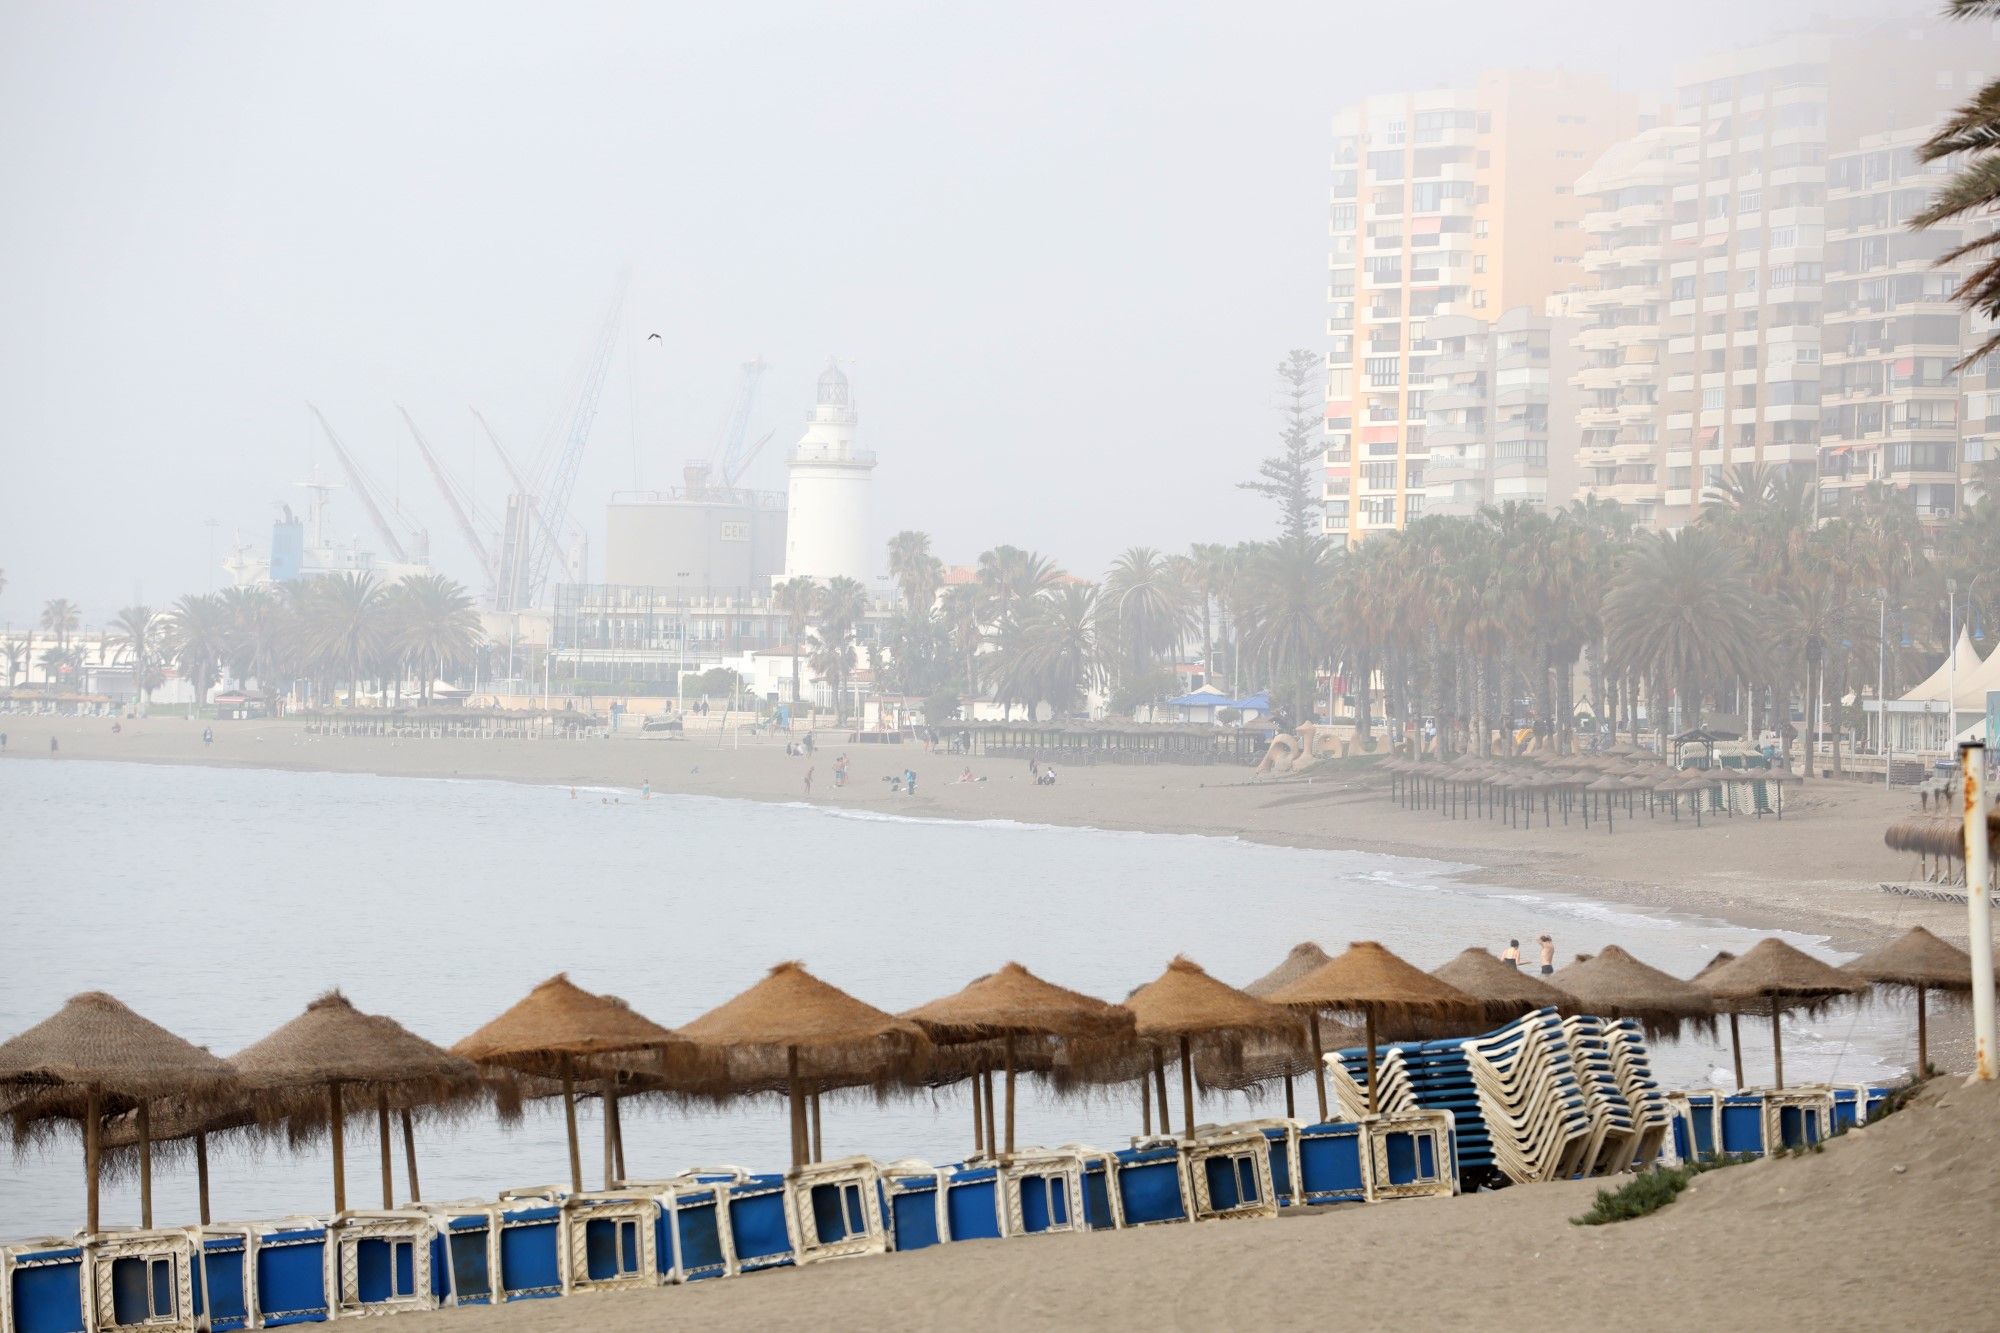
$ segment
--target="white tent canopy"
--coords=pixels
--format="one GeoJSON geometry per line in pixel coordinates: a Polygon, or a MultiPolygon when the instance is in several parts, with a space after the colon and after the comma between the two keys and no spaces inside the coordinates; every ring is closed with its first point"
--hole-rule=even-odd
{"type": "MultiPolygon", "coordinates": [[[[1953,687],[1955,673],[1959,701],[1963,700],[1967,683],[1982,666],[1979,655],[1971,641],[1969,629],[1961,626],[1959,638],[1951,655],[1923,682],[1901,697],[1906,702],[1935,702],[1942,705],[1953,687]]],[[[1983,710],[1983,693],[1981,691],[1979,707],[1983,710]]]]}

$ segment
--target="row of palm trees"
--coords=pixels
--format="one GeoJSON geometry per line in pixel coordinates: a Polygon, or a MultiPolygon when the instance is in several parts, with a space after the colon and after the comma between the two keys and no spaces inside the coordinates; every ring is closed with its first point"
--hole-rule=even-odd
{"type": "MultiPolygon", "coordinates": [[[[1892,693],[1926,671],[1947,642],[1947,586],[1957,587],[1958,624],[1999,626],[2000,483],[1940,532],[1926,533],[1906,497],[1878,485],[1834,519],[1816,516],[1811,478],[1796,471],[1741,467],[1706,495],[1700,518],[1676,534],[1637,533],[1615,504],[1587,501],[1553,513],[1510,503],[1468,518],[1426,517],[1351,550],[1307,534],[1228,546],[1198,543],[1183,554],[1132,547],[1096,582],[1068,575],[1048,556],[1003,545],[981,555],[974,580],[949,586],[925,533],[898,533],[888,549],[900,607],[886,634],[889,683],[917,695],[943,690],[1058,717],[1101,690],[1115,712],[1181,693],[1185,682],[1162,668],[1187,661],[1241,693],[1268,687],[1283,722],[1325,712],[1329,681],[1364,738],[1383,722],[1406,734],[1429,733],[1446,754],[1510,746],[1518,722],[1567,746],[1578,709],[1574,681],[1587,680],[1589,717],[1623,729],[1697,725],[1712,709],[1781,738],[1838,731],[1882,672],[1892,693]]],[[[801,624],[816,624],[811,593],[802,591],[801,624]]]]}
{"type": "MultiPolygon", "coordinates": [[[[227,682],[274,697],[300,686],[315,699],[331,699],[344,687],[351,699],[373,684],[399,693],[408,681],[426,703],[438,677],[470,667],[485,642],[475,602],[463,585],[439,574],[414,575],[389,583],[367,573],[347,573],[315,579],[184,596],[165,610],[139,604],[122,609],[108,625],[101,645],[107,663],[131,666],[142,706],[171,669],[191,686],[198,707],[218,683],[227,682]]],[[[60,598],[46,602],[38,626],[56,642],[42,654],[42,665],[49,679],[84,664],[73,641],[82,619],[74,602],[60,598]]],[[[29,649],[25,639],[0,644],[7,661],[9,687],[29,649]]]]}

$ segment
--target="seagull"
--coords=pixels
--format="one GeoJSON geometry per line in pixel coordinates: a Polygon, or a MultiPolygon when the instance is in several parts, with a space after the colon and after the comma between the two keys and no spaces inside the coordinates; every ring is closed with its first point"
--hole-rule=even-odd
{"type": "Polygon", "coordinates": [[[656,332],[649,335],[649,340],[661,340],[662,336],[656,332]]]}

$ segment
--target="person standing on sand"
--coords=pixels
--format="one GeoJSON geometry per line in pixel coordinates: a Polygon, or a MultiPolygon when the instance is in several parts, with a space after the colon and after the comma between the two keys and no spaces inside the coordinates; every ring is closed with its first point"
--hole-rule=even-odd
{"type": "Polygon", "coordinates": [[[51,735],[49,743],[49,747],[51,758],[55,757],[59,751],[59,743],[57,737],[51,735]]]}
{"type": "Polygon", "coordinates": [[[1554,970],[1553,964],[1555,953],[1555,947],[1549,934],[1545,933],[1538,937],[1540,948],[1540,971],[1543,976],[1551,975],[1554,970]]]}
{"type": "Polygon", "coordinates": [[[651,791],[649,778],[642,778],[642,799],[649,800],[651,791]]]}
{"type": "Polygon", "coordinates": [[[814,770],[810,765],[804,777],[804,789],[806,797],[810,797],[814,774],[814,770]]]}
{"type": "Polygon", "coordinates": [[[1509,966],[1518,968],[1520,964],[1520,948],[1518,939],[1510,939],[1508,947],[1501,956],[1501,961],[1509,966]]]}

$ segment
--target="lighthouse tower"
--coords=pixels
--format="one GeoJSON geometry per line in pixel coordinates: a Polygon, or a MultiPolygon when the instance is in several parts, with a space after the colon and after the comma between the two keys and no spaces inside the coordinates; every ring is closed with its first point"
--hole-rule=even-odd
{"type": "Polygon", "coordinates": [[[847,378],[831,358],[818,380],[816,405],[808,416],[807,430],[789,457],[785,577],[807,576],[823,582],[842,575],[869,585],[873,572],[868,543],[870,482],[876,461],[874,454],[852,448],[857,419],[847,378]]]}

